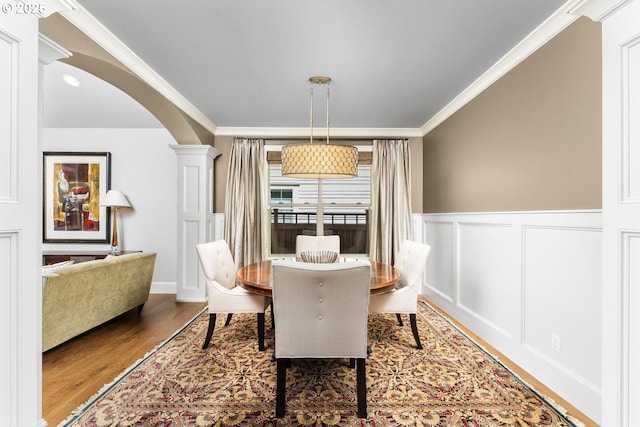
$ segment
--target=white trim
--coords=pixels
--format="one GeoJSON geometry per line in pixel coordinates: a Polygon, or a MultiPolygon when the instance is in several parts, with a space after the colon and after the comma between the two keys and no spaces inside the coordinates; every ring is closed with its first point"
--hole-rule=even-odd
{"type": "Polygon", "coordinates": [[[213,213],[213,229],[212,240],[217,240],[224,239],[224,213],[213,213]]]}
{"type": "Polygon", "coordinates": [[[41,33],[39,33],[38,38],[38,53],[40,64],[48,65],[62,58],[69,58],[73,54],[63,47],[41,33]]]}
{"type": "Polygon", "coordinates": [[[152,282],[150,290],[150,294],[177,294],[177,282],[152,282]]]}
{"type": "Polygon", "coordinates": [[[46,5],[44,12],[40,17],[47,17],[56,12],[69,11],[75,9],[75,4],[67,0],[47,0],[46,5]]]}
{"type": "Polygon", "coordinates": [[[169,144],[169,147],[174,150],[177,154],[184,155],[206,156],[210,156],[214,159],[222,153],[219,150],[212,146],[208,145],[195,145],[197,144],[189,145],[169,144]]]}
{"type": "Polygon", "coordinates": [[[123,63],[130,71],[152,87],[200,125],[213,134],[216,132],[216,125],[184,97],[173,87],[141,59],[75,0],[66,0],[75,10],[60,12],[66,19],[99,45],[116,59],[123,63]]]}
{"type": "MultiPolygon", "coordinates": [[[[416,128],[330,128],[330,139],[343,138],[385,138],[389,137],[398,138],[421,138],[423,134],[420,129],[416,128]]],[[[235,136],[272,138],[276,137],[287,138],[309,138],[309,128],[288,128],[266,127],[262,128],[258,127],[217,127],[215,136],[235,136]]],[[[314,129],[314,136],[319,138],[326,137],[326,129],[314,129]]]]}
{"type": "Polygon", "coordinates": [[[577,209],[575,210],[551,210],[529,211],[496,211],[474,212],[458,212],[436,213],[425,213],[420,215],[437,216],[448,216],[477,215],[528,215],[535,214],[533,215],[548,214],[574,214],[578,213],[582,214],[589,213],[595,213],[602,214],[602,209],[577,209]]]}
{"type": "Polygon", "coordinates": [[[605,19],[630,2],[632,0],[579,0],[576,5],[568,9],[568,13],[586,16],[595,21],[599,22],[605,19]]]}
{"type": "Polygon", "coordinates": [[[183,303],[207,303],[207,301],[206,297],[200,298],[185,298],[176,296],[176,302],[183,303]]]}

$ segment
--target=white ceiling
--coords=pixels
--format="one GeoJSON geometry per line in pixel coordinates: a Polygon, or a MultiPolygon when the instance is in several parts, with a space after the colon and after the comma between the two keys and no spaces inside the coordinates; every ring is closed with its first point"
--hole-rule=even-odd
{"type": "MultiPolygon", "coordinates": [[[[331,126],[337,128],[420,128],[531,32],[565,4],[566,0],[207,0],[161,2],[150,0],[76,0],[81,5],[218,127],[307,127],[309,122],[309,77],[320,74],[331,77],[331,126]]],[[[108,85],[76,69],[82,84],[76,89],[61,83],[60,76],[69,66],[58,64],[47,68],[45,86],[45,127],[158,127],[157,121],[148,114],[134,114],[135,102],[119,91],[108,91],[108,85]],[[109,92],[120,98],[116,108],[109,107],[109,92]]],[[[324,90],[316,89],[316,126],[324,124],[324,90]]]]}

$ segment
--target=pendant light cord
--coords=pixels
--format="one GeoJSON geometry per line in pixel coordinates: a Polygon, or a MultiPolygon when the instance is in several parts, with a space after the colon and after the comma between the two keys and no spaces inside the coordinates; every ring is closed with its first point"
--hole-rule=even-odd
{"type": "Polygon", "coordinates": [[[327,126],[326,136],[327,138],[326,143],[328,146],[330,137],[329,134],[330,119],[329,110],[329,103],[330,91],[329,87],[331,82],[327,82],[326,85],[327,89],[326,100],[326,128],[327,126]]]}
{"type": "Polygon", "coordinates": [[[310,79],[310,120],[309,118],[310,126],[310,143],[313,144],[314,142],[313,138],[314,124],[313,102],[314,92],[313,84],[326,84],[326,144],[329,144],[330,140],[330,98],[330,79],[326,81],[314,82],[313,79],[310,79]]]}
{"type": "Polygon", "coordinates": [[[313,144],[313,126],[314,128],[313,121],[313,96],[314,92],[313,89],[313,85],[314,83],[310,81],[310,143],[313,144]]]}

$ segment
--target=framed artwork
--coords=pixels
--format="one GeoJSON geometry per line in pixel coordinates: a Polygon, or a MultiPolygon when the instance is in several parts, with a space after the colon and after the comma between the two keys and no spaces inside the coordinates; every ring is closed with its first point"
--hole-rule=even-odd
{"type": "Polygon", "coordinates": [[[43,243],[110,243],[110,223],[107,208],[100,206],[100,202],[110,188],[110,152],[43,152],[43,243]]]}

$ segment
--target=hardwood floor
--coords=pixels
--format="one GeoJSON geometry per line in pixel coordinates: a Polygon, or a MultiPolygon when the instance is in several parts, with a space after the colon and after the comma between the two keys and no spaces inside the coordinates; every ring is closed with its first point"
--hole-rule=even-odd
{"type": "Polygon", "coordinates": [[[167,338],[191,319],[204,307],[207,303],[177,303],[173,294],[152,294],[139,317],[135,308],[115,319],[55,348],[45,352],[42,356],[43,415],[49,426],[56,426],[68,417],[74,409],[88,400],[105,385],[112,381],[127,368],[167,338]]]}
{"type": "MultiPolygon", "coordinates": [[[[43,415],[49,426],[55,426],[68,417],[74,409],[89,399],[102,388],[104,384],[108,384],[127,368],[154,348],[196,315],[207,304],[203,303],[175,303],[175,295],[152,294],[140,317],[135,309],[97,328],[43,354],[42,371],[43,403],[43,415]]],[[[465,328],[453,321],[464,331],[542,394],[548,396],[567,410],[570,415],[584,423],[586,427],[597,427],[597,424],[505,357],[465,328]]]]}

